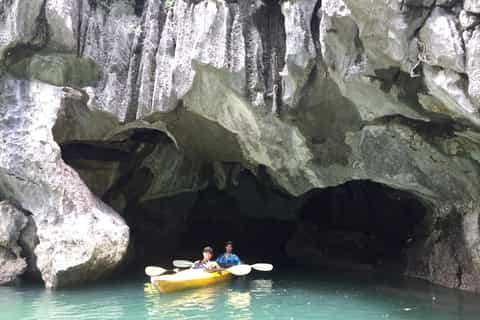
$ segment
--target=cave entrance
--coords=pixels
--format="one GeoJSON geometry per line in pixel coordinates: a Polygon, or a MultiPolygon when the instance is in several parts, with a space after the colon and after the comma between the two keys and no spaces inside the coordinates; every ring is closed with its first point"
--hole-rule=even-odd
{"type": "MultiPolygon", "coordinates": [[[[238,252],[246,261],[269,261],[278,265],[302,264],[329,267],[336,269],[374,270],[386,268],[390,271],[400,272],[405,264],[409,245],[426,235],[424,224],[427,208],[412,194],[393,189],[381,184],[368,181],[352,181],[336,187],[314,190],[300,197],[293,197],[279,191],[264,170],[259,170],[257,177],[237,164],[221,164],[238,173],[219,189],[215,181],[213,165],[207,162],[201,166],[202,187],[197,191],[187,192],[172,196],[145,196],[159,173],[153,170],[168,170],[169,164],[158,167],[145,164],[156,159],[162,153],[154,153],[167,148],[176,149],[163,133],[134,130],[129,139],[119,145],[111,142],[98,143],[83,141],[61,143],[63,159],[76,170],[93,192],[123,216],[131,230],[133,267],[148,264],[169,264],[172,258],[197,258],[205,245],[212,245],[219,254],[225,241],[232,240],[238,252]]],[[[172,179],[162,184],[162,188],[167,188],[182,177],[172,175],[172,179]]],[[[160,188],[159,193],[166,191],[160,188]]]]}
{"type": "Polygon", "coordinates": [[[427,211],[425,205],[412,195],[380,184],[368,181],[352,181],[340,186],[313,191],[309,194],[298,218],[298,228],[291,240],[288,247],[289,255],[295,257],[299,263],[312,264],[334,269],[402,271],[407,261],[407,248],[417,238],[422,236],[424,230],[423,223],[427,211]]]}
{"type": "Polygon", "coordinates": [[[426,207],[411,194],[390,188],[384,185],[368,181],[353,181],[340,186],[313,191],[299,198],[291,197],[277,191],[261,182],[247,171],[240,176],[239,184],[220,191],[213,187],[194,193],[185,194],[167,199],[156,200],[145,206],[132,208],[127,215],[135,243],[137,258],[152,263],[168,262],[173,258],[198,258],[203,246],[210,245],[219,254],[225,241],[232,240],[239,254],[248,262],[269,261],[278,266],[309,265],[325,268],[361,271],[384,271],[401,274],[406,263],[408,246],[415,239],[422,236],[426,207]]]}
{"type": "MultiPolygon", "coordinates": [[[[187,228],[182,240],[182,248],[195,250],[185,253],[198,255],[200,245],[212,245],[216,251],[222,250],[226,241],[233,241],[237,252],[248,262],[268,261],[277,264],[283,264],[291,262],[285,254],[285,249],[288,242],[296,228],[296,221],[287,219],[277,219],[273,217],[274,213],[265,215],[259,213],[259,217],[255,217],[255,210],[265,210],[266,203],[261,200],[252,198],[245,189],[239,189],[239,193],[235,197],[230,190],[219,192],[213,189],[209,189],[199,193],[197,202],[192,209],[186,222],[187,228]],[[253,202],[262,201],[262,204],[253,202]],[[251,200],[253,203],[246,203],[251,200]]],[[[283,201],[270,194],[265,196],[274,201],[283,201]]],[[[281,211],[280,216],[286,213],[281,211]]]]}
{"type": "Polygon", "coordinates": [[[259,179],[245,170],[238,176],[238,183],[228,186],[222,191],[213,186],[193,193],[188,193],[129,206],[126,212],[126,218],[131,230],[134,241],[136,258],[149,263],[169,263],[173,257],[191,259],[200,258],[202,247],[209,245],[215,249],[215,254],[220,254],[226,241],[233,241],[236,250],[247,262],[262,261],[269,261],[278,265],[290,262],[285,253],[286,245],[298,226],[295,216],[303,200],[285,195],[262,183],[259,179]]]}

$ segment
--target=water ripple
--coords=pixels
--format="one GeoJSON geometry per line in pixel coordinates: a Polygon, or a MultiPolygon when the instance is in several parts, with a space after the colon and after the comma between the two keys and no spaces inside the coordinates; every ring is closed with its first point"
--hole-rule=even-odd
{"type": "Polygon", "coordinates": [[[319,279],[310,276],[278,277],[274,280],[270,279],[243,279],[222,285],[165,295],[161,294],[150,286],[143,286],[142,280],[136,279],[110,283],[81,289],[49,291],[39,287],[21,288],[0,288],[0,320],[109,320],[118,319],[141,320],[167,320],[171,319],[188,320],[218,319],[247,320],[284,319],[372,320],[379,319],[400,320],[413,319],[436,320],[476,320],[480,311],[477,296],[425,285],[413,285],[403,282],[401,287],[384,283],[341,280],[335,278],[319,279]]]}

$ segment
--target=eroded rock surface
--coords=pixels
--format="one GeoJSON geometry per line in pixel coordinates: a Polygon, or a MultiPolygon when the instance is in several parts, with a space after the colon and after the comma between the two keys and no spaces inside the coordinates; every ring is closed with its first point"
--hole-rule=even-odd
{"type": "MultiPolygon", "coordinates": [[[[186,193],[193,194],[210,186],[226,191],[237,183],[235,168],[244,168],[275,190],[295,196],[354,180],[371,180],[411,194],[429,207],[424,230],[409,246],[406,273],[448,286],[480,291],[479,170],[480,153],[478,52],[480,47],[478,1],[389,0],[259,1],[181,1],[146,0],[144,7],[135,7],[131,1],[47,1],[45,6],[34,1],[26,8],[21,1],[0,1],[0,52],[0,77],[33,78],[59,85],[91,86],[80,93],[77,107],[67,110],[60,107],[62,89],[33,81],[2,80],[3,131],[1,190],[33,214],[40,242],[35,251],[41,273],[48,286],[65,285],[94,277],[91,273],[114,268],[126,251],[128,228],[114,212],[92,195],[74,171],[63,163],[50,131],[58,118],[53,134],[68,160],[94,192],[123,214],[136,205],[149,210],[163,199],[186,193]],[[40,67],[37,73],[11,72],[13,67],[31,62],[47,54],[51,57],[73,57],[95,63],[100,78],[92,71],[78,78],[57,77],[40,67]]],[[[167,221],[163,230],[168,233],[182,225],[188,201],[177,218],[166,208],[158,215],[167,221]]],[[[265,208],[260,200],[252,207],[265,208]]]]}
{"type": "Polygon", "coordinates": [[[52,130],[65,93],[60,88],[36,82],[2,79],[0,83],[0,129],[2,133],[0,164],[0,184],[2,193],[5,197],[14,199],[24,209],[31,213],[36,226],[36,234],[40,243],[35,247],[36,265],[47,287],[61,287],[96,279],[117,267],[126,254],[129,237],[129,230],[122,218],[109,207],[96,198],[81,180],[76,172],[65,164],[60,156],[60,149],[53,139],[52,130]]]}
{"type": "Polygon", "coordinates": [[[18,210],[13,205],[3,200],[0,204],[0,268],[0,285],[10,284],[16,280],[18,276],[22,275],[27,268],[27,262],[22,256],[22,248],[20,242],[23,230],[27,227],[28,219],[24,214],[24,213],[18,210]]]}

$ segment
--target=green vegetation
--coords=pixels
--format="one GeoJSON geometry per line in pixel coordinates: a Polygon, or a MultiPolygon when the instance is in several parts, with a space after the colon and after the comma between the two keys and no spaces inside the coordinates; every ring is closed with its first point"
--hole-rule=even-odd
{"type": "Polygon", "coordinates": [[[35,54],[35,55],[21,59],[12,64],[8,65],[7,71],[16,77],[27,79],[33,79],[59,86],[63,86],[67,85],[77,87],[81,87],[93,84],[99,80],[101,75],[98,66],[91,59],[81,58],[71,54],[35,54]]]}
{"type": "Polygon", "coordinates": [[[169,10],[173,10],[173,9],[175,5],[175,1],[177,0],[167,0],[166,3],[166,9],[169,10]]]}

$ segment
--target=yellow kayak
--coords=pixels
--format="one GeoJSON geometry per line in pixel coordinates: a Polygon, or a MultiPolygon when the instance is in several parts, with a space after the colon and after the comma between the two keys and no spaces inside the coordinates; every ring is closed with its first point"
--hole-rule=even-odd
{"type": "Polygon", "coordinates": [[[207,286],[231,279],[232,275],[229,271],[223,271],[207,272],[201,269],[190,269],[188,270],[182,271],[175,274],[151,277],[152,284],[162,293],[166,293],[188,289],[207,286]]]}

